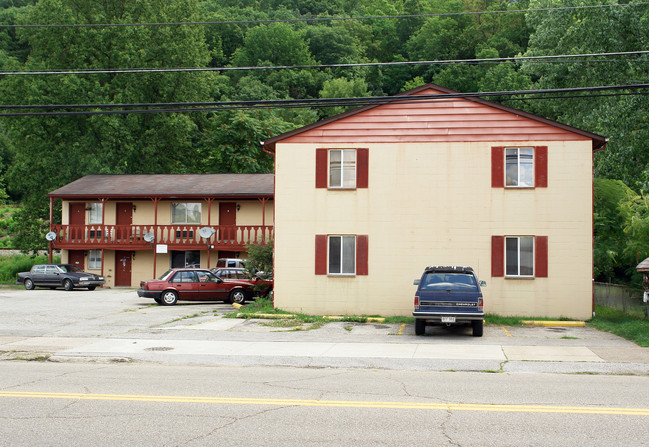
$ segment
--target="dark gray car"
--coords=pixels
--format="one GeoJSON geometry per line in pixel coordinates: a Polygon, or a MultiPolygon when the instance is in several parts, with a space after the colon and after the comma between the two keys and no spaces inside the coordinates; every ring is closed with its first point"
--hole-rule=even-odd
{"type": "Polygon", "coordinates": [[[27,290],[31,290],[37,287],[47,287],[52,289],[61,287],[68,291],[77,288],[86,288],[93,291],[96,287],[103,285],[105,281],[103,276],[85,272],[80,269],[76,266],[71,264],[42,264],[40,265],[34,265],[29,272],[22,272],[17,274],[17,283],[24,285],[27,290]]]}

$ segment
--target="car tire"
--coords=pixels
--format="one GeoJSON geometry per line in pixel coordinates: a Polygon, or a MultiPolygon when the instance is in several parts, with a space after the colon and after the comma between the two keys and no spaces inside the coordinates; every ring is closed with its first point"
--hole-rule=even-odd
{"type": "Polygon", "coordinates": [[[422,319],[415,319],[415,334],[418,335],[425,335],[426,321],[422,319]]]}
{"type": "Polygon", "coordinates": [[[243,289],[235,289],[230,292],[229,298],[231,304],[244,304],[246,299],[245,293],[243,289]]]}
{"type": "Polygon", "coordinates": [[[162,299],[160,298],[154,298],[154,301],[159,304],[162,304],[162,299]]]}
{"type": "Polygon", "coordinates": [[[268,296],[266,297],[272,300],[274,299],[274,292],[272,288],[271,290],[269,290],[266,296],[268,296]]]}
{"type": "Polygon", "coordinates": [[[26,280],[25,278],[24,285],[26,290],[31,290],[35,289],[35,286],[32,280],[28,278],[26,280]]]}
{"type": "Polygon", "coordinates": [[[96,286],[88,286],[88,290],[90,291],[94,291],[96,288],[96,286]]]}
{"type": "Polygon", "coordinates": [[[63,288],[67,291],[72,291],[74,287],[72,280],[66,279],[63,282],[63,288]]]}
{"type": "Polygon", "coordinates": [[[178,293],[172,290],[168,290],[164,292],[163,292],[160,299],[162,305],[168,306],[176,304],[178,299],[178,293]]]}
{"type": "Polygon", "coordinates": [[[474,320],[472,322],[473,336],[476,337],[482,337],[483,335],[483,320],[474,320]]]}

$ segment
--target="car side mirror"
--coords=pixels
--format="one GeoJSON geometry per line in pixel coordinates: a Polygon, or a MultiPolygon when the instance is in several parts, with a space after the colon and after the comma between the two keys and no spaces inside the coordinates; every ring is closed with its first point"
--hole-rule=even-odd
{"type": "Polygon", "coordinates": [[[417,285],[417,287],[420,283],[420,279],[416,279],[413,281],[413,285],[417,285]]]}
{"type": "Polygon", "coordinates": [[[486,281],[483,280],[479,282],[481,288],[482,287],[487,287],[487,285],[486,281]]]}

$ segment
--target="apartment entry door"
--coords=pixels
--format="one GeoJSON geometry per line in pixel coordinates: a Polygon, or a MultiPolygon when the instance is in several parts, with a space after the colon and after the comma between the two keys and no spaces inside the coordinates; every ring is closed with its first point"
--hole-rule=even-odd
{"type": "Polygon", "coordinates": [[[131,286],[131,278],[132,256],[132,252],[128,251],[115,251],[115,286],[131,286]]]}
{"type": "Polygon", "coordinates": [[[227,241],[234,242],[236,239],[236,202],[219,202],[219,223],[220,231],[218,237],[220,241],[227,241]]]}

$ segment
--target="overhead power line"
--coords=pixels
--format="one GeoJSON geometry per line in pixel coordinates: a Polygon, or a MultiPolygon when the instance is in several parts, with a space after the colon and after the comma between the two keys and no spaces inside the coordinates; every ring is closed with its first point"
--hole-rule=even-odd
{"type": "MultiPolygon", "coordinates": [[[[548,89],[490,92],[457,93],[426,95],[399,95],[383,97],[364,97],[276,100],[211,102],[171,103],[97,104],[30,105],[0,105],[0,110],[47,110],[40,112],[12,112],[0,113],[0,117],[46,116],[63,115],[135,114],[203,112],[209,112],[233,110],[320,107],[376,105],[394,103],[447,101],[462,98],[480,98],[567,93],[571,94],[582,93],[590,94],[600,92],[616,92],[620,95],[628,95],[627,90],[638,90],[649,89],[649,84],[634,84],[630,85],[584,87],[578,88],[548,89]]],[[[598,95],[579,96],[591,98],[605,95],[598,95]]],[[[637,92],[637,94],[645,94],[649,92],[637,92]]],[[[533,99],[545,99],[540,96],[533,99]]]]}
{"type": "Polygon", "coordinates": [[[210,21],[186,22],[162,22],[140,23],[115,23],[93,24],[1,24],[0,28],[85,28],[118,27],[159,26],[185,26],[208,25],[249,24],[286,23],[297,22],[314,22],[362,20],[397,19],[443,17],[470,15],[502,14],[577,10],[601,8],[630,7],[648,5],[649,1],[629,4],[608,4],[558,7],[550,8],[539,8],[504,10],[488,11],[477,11],[442,13],[393,15],[377,16],[342,17],[326,17],[283,19],[245,20],[210,21]]]}
{"type": "MultiPolygon", "coordinates": [[[[349,68],[359,67],[386,66],[442,65],[449,64],[471,64],[517,62],[530,62],[535,63],[544,62],[551,63],[562,62],[566,63],[585,62],[618,62],[623,61],[634,62],[628,59],[618,59],[608,60],[594,59],[579,61],[562,60],[573,58],[605,57],[639,55],[649,54],[649,50],[641,50],[639,51],[571,54],[540,56],[522,56],[495,58],[458,59],[450,60],[404,61],[334,64],[298,65],[264,66],[230,67],[187,67],[165,68],[137,68],[115,69],[81,69],[29,71],[0,71],[0,75],[14,76],[25,75],[37,76],[50,75],[114,74],[133,73],[156,73],[242,71],[290,69],[349,68]]],[[[647,63],[646,59],[640,62],[647,63]]]]}

